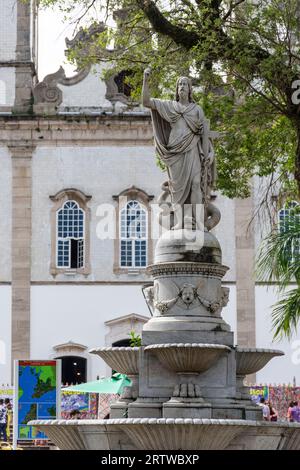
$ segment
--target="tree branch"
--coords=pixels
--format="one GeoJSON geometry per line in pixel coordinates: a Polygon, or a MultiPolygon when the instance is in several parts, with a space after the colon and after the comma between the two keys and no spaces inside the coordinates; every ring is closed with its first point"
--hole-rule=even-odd
{"type": "Polygon", "coordinates": [[[184,28],[175,25],[170,22],[163,14],[158,8],[152,0],[136,0],[137,4],[141,9],[144,13],[150,22],[155,31],[164,35],[168,35],[174,42],[183,46],[188,50],[197,45],[200,39],[197,33],[193,31],[189,31],[184,28]]]}
{"type": "Polygon", "coordinates": [[[227,12],[222,19],[224,21],[231,15],[235,8],[245,1],[246,0],[238,0],[236,3],[232,4],[228,11],[227,12]]]}

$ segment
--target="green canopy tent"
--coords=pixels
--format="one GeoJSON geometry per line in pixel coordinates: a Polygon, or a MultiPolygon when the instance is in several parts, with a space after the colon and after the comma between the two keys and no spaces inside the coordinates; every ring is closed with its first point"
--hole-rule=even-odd
{"type": "Polygon", "coordinates": [[[109,378],[105,378],[90,382],[80,384],[63,388],[62,391],[84,393],[112,394],[121,394],[125,386],[126,387],[131,386],[131,380],[127,376],[123,374],[115,373],[109,378]]]}

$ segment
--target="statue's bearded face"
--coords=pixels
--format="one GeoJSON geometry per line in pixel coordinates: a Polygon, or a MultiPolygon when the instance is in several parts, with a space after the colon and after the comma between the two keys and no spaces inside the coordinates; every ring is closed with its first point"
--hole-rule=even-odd
{"type": "Polygon", "coordinates": [[[176,92],[175,97],[176,101],[184,100],[188,99],[189,102],[192,102],[192,87],[190,79],[188,77],[182,76],[183,77],[179,77],[176,83],[176,92]]]}
{"type": "Polygon", "coordinates": [[[189,82],[187,78],[183,77],[179,79],[178,84],[178,94],[180,98],[187,98],[189,95],[189,91],[190,87],[189,86],[189,82]]]}

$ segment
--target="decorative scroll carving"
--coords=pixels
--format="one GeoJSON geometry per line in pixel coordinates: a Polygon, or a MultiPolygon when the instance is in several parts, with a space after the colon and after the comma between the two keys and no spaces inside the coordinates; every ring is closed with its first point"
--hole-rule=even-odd
{"type": "Polygon", "coordinates": [[[62,96],[62,92],[57,85],[61,79],[66,79],[64,68],[60,67],[57,72],[47,75],[42,82],[38,83],[33,90],[34,102],[35,105],[43,103],[49,103],[55,106],[59,106],[62,102],[63,97],[62,96]]]}
{"type": "Polygon", "coordinates": [[[89,74],[91,69],[91,65],[87,65],[86,67],[81,70],[80,70],[74,75],[70,77],[61,78],[58,83],[64,86],[72,86],[77,84],[84,80],[89,74]]]}

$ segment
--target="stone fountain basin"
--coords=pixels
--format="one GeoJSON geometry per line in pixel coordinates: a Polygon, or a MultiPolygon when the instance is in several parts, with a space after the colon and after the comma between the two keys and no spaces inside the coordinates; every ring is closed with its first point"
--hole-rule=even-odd
{"type": "Polygon", "coordinates": [[[239,375],[243,375],[243,376],[255,373],[262,369],[272,358],[284,355],[283,351],[270,349],[250,348],[244,348],[236,347],[236,374],[239,375]]]}
{"type": "Polygon", "coordinates": [[[110,366],[114,370],[120,373],[128,375],[137,375],[139,372],[139,347],[106,347],[102,348],[98,348],[90,350],[89,353],[97,355],[103,359],[109,367],[110,366]]]}
{"type": "Polygon", "coordinates": [[[149,351],[155,354],[161,363],[166,366],[171,370],[178,373],[201,373],[207,370],[225,353],[229,353],[231,350],[228,346],[215,344],[187,343],[170,343],[166,344],[155,344],[145,347],[145,351],[149,351]]]}
{"type": "Polygon", "coordinates": [[[283,449],[287,450],[300,449],[300,423],[289,423],[237,420],[215,419],[167,419],[143,418],[139,419],[82,420],[44,420],[30,421],[27,425],[33,425],[46,434],[56,446],[63,450],[122,450],[126,449],[159,450],[212,450],[235,449],[245,450],[249,449],[270,450],[283,449]]]}

